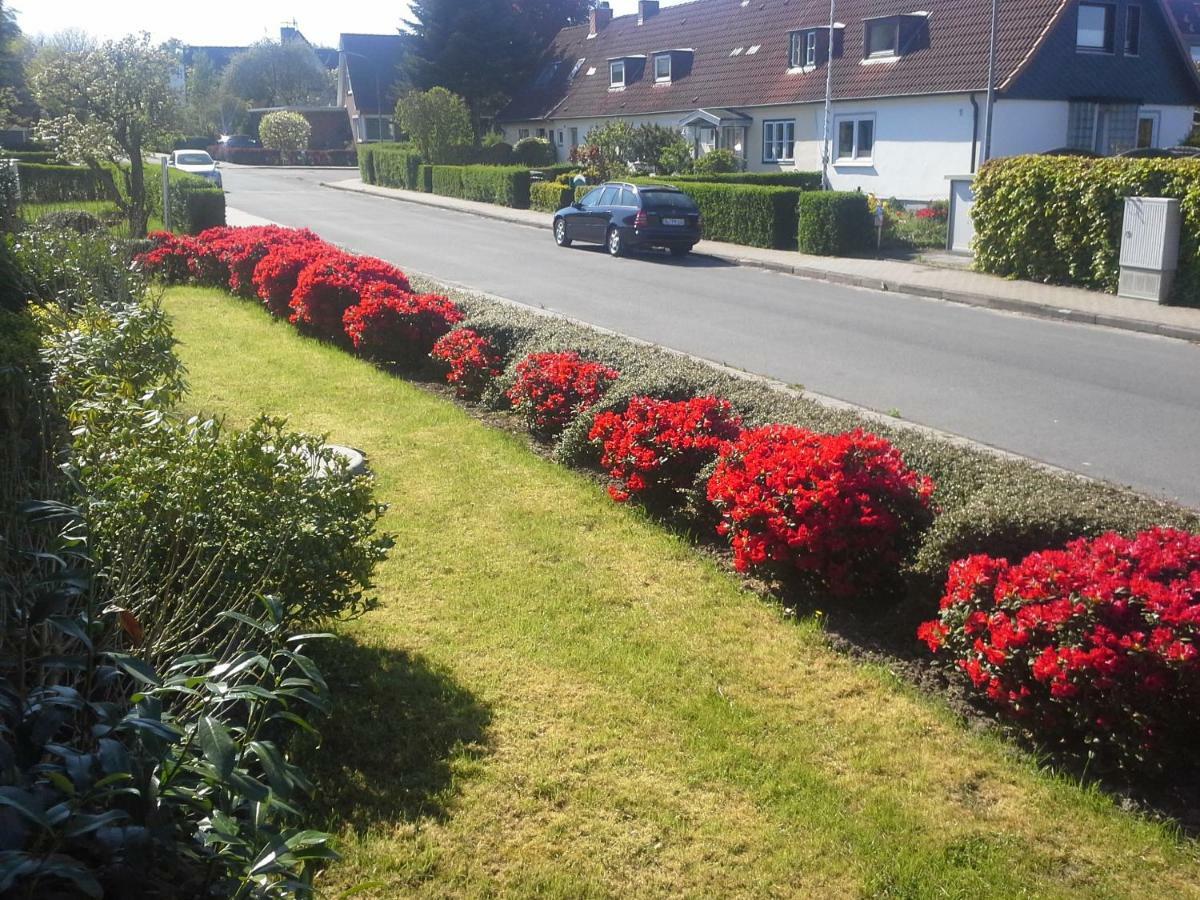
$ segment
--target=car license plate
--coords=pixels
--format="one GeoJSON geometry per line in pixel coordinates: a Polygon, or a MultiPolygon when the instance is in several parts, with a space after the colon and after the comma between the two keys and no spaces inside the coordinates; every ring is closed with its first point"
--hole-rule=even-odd
{"type": "Polygon", "coordinates": [[[681,218],[663,218],[662,221],[665,226],[683,226],[686,224],[686,220],[681,218]]]}

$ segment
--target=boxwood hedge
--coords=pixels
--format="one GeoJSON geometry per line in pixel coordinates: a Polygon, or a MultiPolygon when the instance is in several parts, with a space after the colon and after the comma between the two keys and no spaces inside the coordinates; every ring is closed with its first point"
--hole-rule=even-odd
{"type": "Polygon", "coordinates": [[[538,182],[530,184],[530,209],[553,213],[570,204],[574,198],[574,189],[554,181],[538,182]]]}
{"type": "Polygon", "coordinates": [[[866,196],[856,192],[815,191],[802,194],[798,201],[798,234],[797,245],[801,253],[834,256],[851,255],[870,247],[872,227],[866,196]]]}
{"type": "Polygon", "coordinates": [[[432,166],[432,192],[436,194],[520,209],[528,209],[530,202],[530,179],[529,170],[523,167],[506,167],[475,165],[461,166],[432,166]]]}
{"type": "MultiPolygon", "coordinates": [[[[189,234],[197,234],[209,228],[226,224],[226,205],[224,191],[204,178],[172,168],[169,172],[171,218],[173,231],[189,234]]],[[[147,199],[152,213],[163,219],[162,181],[155,173],[148,173],[146,180],[147,199]]],[[[122,184],[122,179],[117,179],[118,185],[122,184]]]]}
{"type": "Polygon", "coordinates": [[[371,183],[386,187],[420,190],[419,169],[423,161],[416,149],[408,145],[384,143],[370,146],[371,165],[374,179],[371,183]]]}
{"type": "Polygon", "coordinates": [[[490,386],[482,402],[498,408],[505,406],[504,392],[513,380],[515,363],[529,353],[570,350],[615,367],[623,374],[598,405],[577,418],[559,437],[554,454],[565,465],[595,466],[597,449],[586,439],[596,415],[606,410],[623,409],[631,396],[642,394],[672,399],[714,394],[729,399],[748,425],[791,423],[829,434],[863,427],[894,442],[911,466],[935,479],[937,516],[907,564],[908,575],[928,593],[941,584],[952,561],[975,552],[1017,558],[1043,548],[1061,546],[1075,537],[1113,531],[1129,534],[1158,524],[1200,530],[1199,514],[1116,487],[953,442],[928,430],[871,415],[824,405],[797,392],[656,347],[545,313],[462,292],[450,292],[468,317],[461,325],[487,337],[507,359],[507,372],[490,386]]]}
{"type": "Polygon", "coordinates": [[[1183,305],[1200,305],[1200,159],[1145,159],[1026,156],[993,160],[982,167],[975,181],[975,262],[979,269],[995,274],[1115,292],[1117,286],[1124,200],[1128,196],[1172,197],[1180,200],[1182,222],[1178,271],[1172,300],[1183,305]]]}
{"type": "Polygon", "coordinates": [[[108,177],[107,173],[82,166],[59,165],[25,162],[19,162],[17,167],[22,201],[32,203],[88,202],[107,199],[109,195],[102,179],[108,177]]]}
{"type": "Polygon", "coordinates": [[[792,187],[808,190],[820,190],[822,186],[821,172],[793,171],[791,172],[752,172],[675,175],[664,177],[664,180],[693,183],[697,182],[708,183],[792,187]]]}

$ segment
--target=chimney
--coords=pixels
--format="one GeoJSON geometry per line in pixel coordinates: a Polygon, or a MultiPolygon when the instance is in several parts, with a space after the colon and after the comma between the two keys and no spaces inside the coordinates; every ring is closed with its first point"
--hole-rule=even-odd
{"type": "Polygon", "coordinates": [[[590,14],[590,36],[594,37],[613,20],[613,12],[608,2],[601,1],[597,6],[593,8],[590,14]]]}
{"type": "Polygon", "coordinates": [[[639,0],[638,9],[638,24],[642,25],[650,18],[658,14],[660,6],[659,0],[639,0]]]}

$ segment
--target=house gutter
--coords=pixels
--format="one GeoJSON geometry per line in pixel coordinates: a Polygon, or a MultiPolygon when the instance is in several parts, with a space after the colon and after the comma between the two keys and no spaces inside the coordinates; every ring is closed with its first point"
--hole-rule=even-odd
{"type": "Polygon", "coordinates": [[[970,171],[972,174],[976,173],[977,167],[977,157],[979,138],[979,118],[980,110],[975,91],[971,92],[969,97],[973,110],[973,126],[971,152],[971,162],[970,171]]]}

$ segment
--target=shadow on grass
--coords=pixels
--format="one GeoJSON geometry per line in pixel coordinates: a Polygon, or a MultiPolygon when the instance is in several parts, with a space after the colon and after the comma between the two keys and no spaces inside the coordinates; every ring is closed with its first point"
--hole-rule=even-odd
{"type": "Polygon", "coordinates": [[[420,657],[404,651],[363,644],[344,636],[313,647],[313,654],[331,687],[333,711],[322,727],[323,742],[319,748],[306,751],[303,764],[315,784],[315,801],[336,825],[348,825],[361,832],[376,822],[427,817],[444,818],[453,797],[456,763],[468,763],[485,755],[490,710],[447,674],[420,657]]]}

